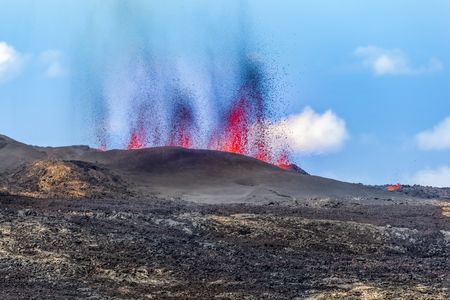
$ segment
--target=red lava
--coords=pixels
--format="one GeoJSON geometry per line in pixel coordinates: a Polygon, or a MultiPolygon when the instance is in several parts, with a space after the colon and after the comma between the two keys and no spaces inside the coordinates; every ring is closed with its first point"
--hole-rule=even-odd
{"type": "MultiPolygon", "coordinates": [[[[277,165],[281,168],[288,169],[291,164],[288,149],[273,149],[270,145],[267,135],[267,118],[264,107],[263,98],[259,92],[252,89],[252,84],[243,87],[237,100],[231,106],[223,115],[221,125],[212,132],[214,132],[209,138],[208,149],[247,155],[263,161],[277,165]]],[[[167,146],[177,146],[187,148],[195,148],[195,141],[199,132],[195,130],[196,120],[192,109],[187,103],[178,103],[174,109],[169,135],[167,141],[163,144],[167,146]]],[[[131,150],[153,145],[147,145],[146,129],[142,121],[131,133],[127,149],[131,150]]],[[[106,146],[100,148],[106,150],[106,146]]]]}
{"type": "Polygon", "coordinates": [[[397,185],[391,185],[387,187],[387,190],[392,192],[395,191],[399,190],[401,188],[401,184],[399,183],[395,184],[397,185]]]}

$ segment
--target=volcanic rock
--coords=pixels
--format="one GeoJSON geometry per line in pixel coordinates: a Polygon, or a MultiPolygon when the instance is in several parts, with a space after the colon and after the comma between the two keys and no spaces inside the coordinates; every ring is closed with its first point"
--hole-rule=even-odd
{"type": "Polygon", "coordinates": [[[127,185],[120,177],[109,170],[95,165],[91,163],[79,161],[67,161],[56,159],[46,159],[24,164],[8,174],[4,176],[3,183],[4,188],[9,194],[25,196],[36,198],[88,198],[125,197],[132,194],[128,191],[127,185]]]}

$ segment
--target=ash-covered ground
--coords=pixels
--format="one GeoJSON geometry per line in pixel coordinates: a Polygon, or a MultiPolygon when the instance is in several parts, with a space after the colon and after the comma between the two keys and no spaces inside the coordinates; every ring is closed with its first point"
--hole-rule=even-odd
{"type": "Polygon", "coordinates": [[[174,199],[94,200],[39,200],[6,196],[0,196],[0,299],[354,299],[448,299],[450,284],[450,223],[440,206],[410,206],[406,204],[388,204],[384,206],[347,204],[332,200],[312,202],[304,205],[199,205],[174,199]]]}
{"type": "Polygon", "coordinates": [[[416,197],[400,192],[391,193],[379,188],[341,182],[280,169],[247,157],[218,152],[168,148],[101,152],[84,147],[44,148],[32,147],[4,138],[0,151],[0,299],[450,299],[450,201],[439,197],[416,197]]]}

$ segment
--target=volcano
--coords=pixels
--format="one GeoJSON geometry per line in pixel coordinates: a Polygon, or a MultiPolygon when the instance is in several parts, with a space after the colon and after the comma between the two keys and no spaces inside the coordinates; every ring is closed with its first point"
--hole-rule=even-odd
{"type": "MultiPolygon", "coordinates": [[[[85,146],[51,147],[30,146],[0,135],[0,252],[2,260],[0,290],[0,299],[88,299],[136,299],[151,298],[190,299],[360,299],[410,298],[415,299],[448,299],[450,244],[450,201],[440,197],[449,192],[414,186],[404,186],[393,193],[384,187],[372,187],[308,175],[296,166],[283,163],[282,168],[253,157],[222,151],[193,149],[175,146],[103,151],[85,146]]],[[[183,133],[173,138],[184,143],[183,133]]],[[[178,124],[186,120],[181,113],[178,124]]]]}
{"type": "Polygon", "coordinates": [[[177,196],[190,201],[212,203],[240,203],[273,202],[273,197],[282,202],[305,199],[312,197],[361,197],[370,194],[379,194],[379,197],[385,197],[388,193],[362,186],[309,175],[299,167],[293,164],[284,164],[279,167],[256,158],[234,153],[211,150],[201,150],[170,146],[138,149],[101,151],[87,146],[45,147],[30,146],[16,141],[5,136],[0,136],[0,173],[9,174],[22,167],[36,162],[54,159],[67,162],[76,161],[88,163],[95,167],[113,172],[119,176],[123,181],[131,184],[135,190],[146,195],[158,193],[171,197],[177,196]]]}

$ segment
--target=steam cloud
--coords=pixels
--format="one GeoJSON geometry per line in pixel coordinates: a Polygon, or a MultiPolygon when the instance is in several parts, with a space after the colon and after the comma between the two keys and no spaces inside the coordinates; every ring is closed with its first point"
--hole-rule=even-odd
{"type": "Polygon", "coordinates": [[[290,117],[278,123],[272,128],[273,136],[281,135],[285,135],[289,145],[293,151],[306,154],[322,154],[336,151],[341,148],[348,137],[345,121],[341,119],[335,114],[329,110],[322,114],[318,114],[311,107],[306,107],[302,113],[290,117]]]}
{"type": "Polygon", "coordinates": [[[354,55],[362,60],[363,66],[370,69],[374,75],[380,76],[389,75],[416,75],[427,74],[437,72],[443,70],[443,65],[438,59],[434,58],[430,59],[427,65],[419,67],[413,67],[410,62],[406,54],[401,49],[385,49],[374,46],[369,46],[365,47],[359,47],[354,51],[354,55]]]}
{"type": "Polygon", "coordinates": [[[450,117],[447,117],[441,122],[435,126],[431,129],[423,131],[416,135],[416,141],[419,147],[423,150],[443,150],[450,149],[450,117]]]}
{"type": "Polygon", "coordinates": [[[417,172],[413,177],[413,181],[418,184],[426,186],[443,187],[450,187],[450,168],[447,166],[442,166],[436,169],[425,169],[417,172]]]}

